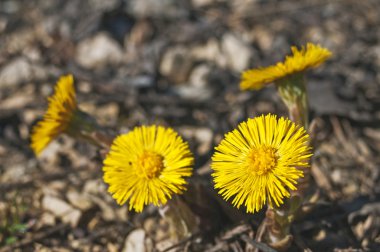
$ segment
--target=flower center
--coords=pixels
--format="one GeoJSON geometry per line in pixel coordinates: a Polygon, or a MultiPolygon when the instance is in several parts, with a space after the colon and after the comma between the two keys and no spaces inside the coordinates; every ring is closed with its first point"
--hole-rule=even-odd
{"type": "Polygon", "coordinates": [[[276,150],[275,148],[263,146],[263,147],[252,149],[248,155],[247,164],[249,170],[256,175],[264,175],[271,171],[276,166],[277,162],[276,150]]]}
{"type": "Polygon", "coordinates": [[[162,156],[154,152],[150,151],[144,151],[144,152],[138,159],[136,163],[136,171],[138,176],[141,176],[150,179],[154,178],[159,176],[160,172],[162,171],[164,167],[163,158],[162,156]]]}

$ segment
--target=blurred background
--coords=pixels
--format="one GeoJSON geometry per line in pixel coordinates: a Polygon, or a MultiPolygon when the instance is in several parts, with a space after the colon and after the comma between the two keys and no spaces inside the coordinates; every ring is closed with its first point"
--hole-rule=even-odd
{"type": "Polygon", "coordinates": [[[94,146],[63,136],[53,142],[37,160],[29,147],[30,129],[43,114],[47,106],[46,98],[51,95],[58,77],[71,72],[76,80],[77,97],[81,108],[92,115],[114,135],[128,130],[137,125],[155,123],[172,126],[188,141],[196,157],[195,171],[211,186],[209,161],[215,145],[240,122],[263,113],[287,114],[273,84],[256,92],[241,92],[238,87],[241,70],[273,64],[283,59],[293,45],[301,46],[309,42],[318,43],[333,52],[333,57],[325,64],[307,74],[312,118],[317,126],[313,164],[314,180],[323,197],[316,210],[293,226],[294,241],[292,252],[309,248],[314,251],[356,251],[380,249],[380,189],[379,185],[380,113],[380,1],[376,0],[319,0],[289,1],[269,0],[69,0],[0,0],[0,251],[157,251],[185,251],[244,251],[248,245],[238,237],[244,234],[253,235],[262,216],[234,216],[222,210],[218,227],[179,244],[171,244],[168,238],[166,222],[159,218],[155,208],[150,207],[142,214],[129,213],[126,206],[117,206],[102,180],[101,158],[94,146]]]}

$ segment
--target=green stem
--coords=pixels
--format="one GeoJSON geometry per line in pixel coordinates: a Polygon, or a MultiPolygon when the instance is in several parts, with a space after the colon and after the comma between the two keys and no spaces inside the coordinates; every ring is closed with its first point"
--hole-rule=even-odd
{"type": "Polygon", "coordinates": [[[113,139],[112,137],[105,133],[105,130],[101,128],[93,117],[86,113],[78,109],[75,112],[72,117],[69,125],[65,132],[73,138],[78,138],[83,140],[91,144],[95,145],[104,149],[109,149],[112,143],[113,139]]]}
{"type": "MultiPolygon", "coordinates": [[[[255,237],[259,240],[263,239],[266,242],[272,247],[279,251],[286,251],[290,246],[292,241],[292,237],[290,234],[290,228],[292,223],[297,216],[305,196],[306,191],[309,185],[309,180],[310,174],[309,169],[303,169],[304,177],[299,180],[298,183],[297,190],[291,192],[290,198],[284,200],[284,204],[277,208],[268,207],[264,221],[259,228],[261,237],[255,237]]],[[[306,130],[308,127],[308,98],[306,88],[306,82],[303,73],[298,73],[279,80],[276,83],[280,95],[288,109],[290,119],[297,124],[303,126],[306,130]]]]}
{"type": "Polygon", "coordinates": [[[308,127],[308,119],[309,121],[308,115],[309,111],[308,110],[308,99],[306,87],[306,82],[303,73],[298,73],[282,79],[276,82],[279,94],[286,105],[288,109],[290,119],[296,123],[303,126],[306,130],[308,127]]]}

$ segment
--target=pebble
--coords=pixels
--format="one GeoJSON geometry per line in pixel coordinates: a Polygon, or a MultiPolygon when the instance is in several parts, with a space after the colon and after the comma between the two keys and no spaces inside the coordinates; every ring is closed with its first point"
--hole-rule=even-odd
{"type": "Polygon", "coordinates": [[[84,187],[83,192],[90,194],[96,195],[97,194],[102,194],[106,192],[108,192],[107,191],[106,187],[101,178],[97,179],[91,180],[89,180],[86,182],[84,187]]]}
{"type": "Polygon", "coordinates": [[[215,0],[193,0],[191,1],[193,6],[193,7],[198,8],[204,7],[208,5],[210,5],[216,2],[215,0]]]}
{"type": "Polygon", "coordinates": [[[27,81],[31,79],[33,72],[32,66],[31,66],[25,58],[21,57],[15,59],[10,62],[1,70],[0,75],[0,88],[8,88],[22,83],[27,81]]]}
{"type": "Polygon", "coordinates": [[[105,33],[99,33],[93,37],[85,39],[80,42],[77,47],[76,60],[82,67],[90,69],[96,69],[111,65],[119,64],[123,59],[123,51],[120,45],[108,35],[105,33]]]}
{"type": "Polygon", "coordinates": [[[144,229],[148,234],[148,235],[152,236],[157,230],[157,226],[156,219],[151,217],[146,219],[145,218],[143,225],[144,229]]]}
{"type": "Polygon", "coordinates": [[[58,163],[59,159],[58,154],[62,149],[62,145],[57,141],[53,140],[53,141],[46,146],[46,147],[41,153],[38,158],[41,162],[42,163],[47,166],[55,165],[58,163]]]}
{"type": "Polygon", "coordinates": [[[0,107],[5,110],[8,109],[21,109],[28,105],[34,101],[35,101],[35,97],[33,95],[29,93],[29,94],[23,90],[23,92],[19,92],[2,101],[0,101],[0,107]]]}
{"type": "Polygon", "coordinates": [[[198,61],[209,61],[214,63],[220,67],[222,68],[226,67],[227,63],[227,59],[225,55],[222,54],[221,48],[217,39],[213,38],[210,38],[206,43],[193,47],[191,51],[191,54],[194,59],[198,61]]]}
{"type": "Polygon", "coordinates": [[[179,128],[178,127],[179,132],[187,138],[195,138],[198,142],[203,143],[209,143],[212,141],[213,137],[213,133],[211,129],[204,127],[196,127],[188,126],[184,126],[179,128]]]}
{"type": "Polygon", "coordinates": [[[71,190],[67,192],[66,196],[70,203],[77,208],[83,211],[85,211],[91,208],[93,205],[92,201],[89,198],[86,194],[80,194],[79,192],[72,190],[71,190]]]}
{"type": "Polygon", "coordinates": [[[200,88],[190,85],[180,85],[182,86],[177,86],[172,89],[173,93],[186,100],[191,100],[197,102],[199,102],[206,101],[212,97],[213,93],[214,93],[212,89],[206,88],[200,88]]]}
{"type": "Polygon", "coordinates": [[[101,210],[102,218],[107,221],[112,221],[117,219],[116,213],[115,210],[109,202],[107,202],[100,197],[98,197],[93,195],[89,195],[91,199],[92,202],[98,206],[101,210]]]}
{"type": "Polygon", "coordinates": [[[181,83],[185,82],[188,78],[190,72],[193,65],[193,61],[190,53],[187,48],[180,46],[175,46],[177,47],[172,47],[167,50],[164,54],[162,58],[161,63],[159,68],[162,75],[168,78],[168,80],[177,83],[181,83]]]}
{"type": "Polygon", "coordinates": [[[48,212],[44,212],[41,217],[40,219],[41,223],[44,223],[42,224],[52,226],[56,224],[56,221],[54,215],[52,215],[52,214],[48,212]]]}
{"type": "Polygon", "coordinates": [[[0,17],[0,34],[4,32],[7,27],[8,23],[8,19],[4,17],[0,17]]]}
{"type": "Polygon", "coordinates": [[[245,70],[248,66],[249,61],[252,56],[252,53],[250,48],[248,44],[247,44],[240,38],[234,34],[232,33],[227,33],[223,36],[221,44],[222,45],[222,49],[228,60],[227,63],[228,67],[234,71],[239,72],[245,70]]]}
{"type": "Polygon", "coordinates": [[[208,128],[198,128],[195,133],[195,137],[200,143],[200,144],[197,149],[197,152],[201,155],[207,154],[210,149],[211,144],[213,135],[213,132],[208,128]]]}
{"type": "Polygon", "coordinates": [[[6,157],[4,156],[8,153],[7,148],[4,144],[3,146],[0,142],[0,157],[6,157]]]}
{"type": "Polygon", "coordinates": [[[256,27],[255,28],[251,33],[261,50],[265,51],[269,51],[272,49],[273,39],[274,41],[274,36],[270,30],[265,26],[260,26],[260,25],[256,27]]]}
{"type": "Polygon", "coordinates": [[[113,102],[101,106],[97,106],[96,113],[96,117],[99,118],[99,123],[106,126],[111,126],[116,125],[119,113],[119,107],[117,103],[113,102]]]}
{"type": "Polygon", "coordinates": [[[145,231],[142,229],[137,229],[133,231],[127,236],[127,237],[124,244],[123,252],[128,252],[132,251],[137,252],[145,252],[145,246],[144,242],[145,238],[145,231]]]}
{"type": "Polygon", "coordinates": [[[182,17],[187,16],[189,11],[183,1],[177,0],[131,0],[127,2],[126,11],[130,14],[138,18],[171,18],[182,17]]]}
{"type": "Polygon", "coordinates": [[[201,101],[205,101],[211,98],[214,93],[214,89],[208,85],[208,81],[211,70],[211,67],[207,64],[201,64],[192,70],[189,77],[188,83],[181,85],[173,87],[172,91],[181,97],[188,100],[201,101]]]}
{"type": "Polygon", "coordinates": [[[153,87],[155,81],[153,76],[147,75],[138,75],[140,76],[130,77],[132,78],[127,78],[126,82],[131,86],[135,88],[146,88],[153,87]]]}
{"type": "Polygon", "coordinates": [[[50,212],[57,217],[61,218],[63,222],[68,223],[73,227],[76,227],[78,223],[81,216],[81,211],[77,209],[74,208],[66,202],[61,199],[58,198],[50,195],[46,195],[42,200],[42,208],[50,212]]]}
{"type": "Polygon", "coordinates": [[[342,174],[341,170],[334,170],[331,172],[331,176],[330,176],[333,182],[337,184],[341,183],[342,181],[342,174]]]}
{"type": "Polygon", "coordinates": [[[189,83],[193,86],[199,88],[204,88],[207,86],[208,80],[208,75],[209,75],[211,71],[211,67],[207,64],[201,64],[192,70],[192,71],[189,78],[189,83]]]}
{"type": "Polygon", "coordinates": [[[20,164],[15,164],[10,167],[7,167],[7,168],[0,178],[1,178],[0,181],[6,183],[18,181],[19,183],[21,178],[22,179],[25,178],[26,170],[27,172],[26,165],[20,164]]]}

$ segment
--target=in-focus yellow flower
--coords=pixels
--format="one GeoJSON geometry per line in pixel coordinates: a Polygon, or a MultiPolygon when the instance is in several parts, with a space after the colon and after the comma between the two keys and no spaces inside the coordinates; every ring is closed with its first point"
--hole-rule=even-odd
{"type": "Polygon", "coordinates": [[[129,209],[133,208],[137,212],[141,212],[145,205],[152,203],[157,206],[164,204],[171,198],[173,194],[178,194],[185,190],[187,182],[185,178],[191,176],[192,172],[193,158],[188,145],[173,129],[159,126],[144,126],[137,127],[132,131],[126,134],[118,136],[114,141],[112,145],[109,153],[104,161],[104,165],[103,169],[104,173],[103,179],[109,186],[109,191],[120,206],[129,200],[129,209]]]}
{"type": "Polygon", "coordinates": [[[65,132],[68,127],[75,112],[77,108],[76,96],[74,86],[74,80],[72,75],[67,75],[61,77],[58,81],[55,87],[55,93],[48,98],[48,108],[41,121],[38,122],[36,126],[32,129],[31,142],[31,147],[37,156],[39,155],[46,146],[55,138],[61,133],[65,132]]]}
{"type": "Polygon", "coordinates": [[[306,48],[302,47],[300,51],[294,46],[290,48],[293,54],[292,56],[286,56],[284,62],[280,62],[275,65],[270,66],[262,68],[253,69],[245,71],[242,73],[240,85],[241,90],[247,90],[252,89],[256,90],[261,89],[264,85],[283,78],[318,66],[331,57],[332,53],[327,49],[317,45],[311,43],[307,43],[306,48]]]}
{"type": "Polygon", "coordinates": [[[297,180],[303,176],[303,172],[298,168],[302,167],[309,168],[309,159],[311,155],[311,149],[308,145],[309,140],[309,136],[303,128],[284,118],[277,119],[277,116],[269,115],[257,117],[241,123],[238,128],[227,134],[220,144],[216,147],[216,151],[213,156],[211,166],[214,171],[212,175],[214,177],[215,187],[226,201],[233,196],[232,204],[238,208],[245,204],[247,212],[252,212],[259,211],[267,200],[271,207],[283,204],[283,199],[290,196],[289,190],[296,190],[297,180]]]}

